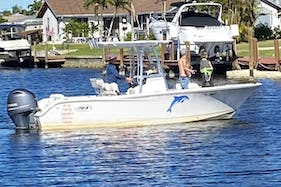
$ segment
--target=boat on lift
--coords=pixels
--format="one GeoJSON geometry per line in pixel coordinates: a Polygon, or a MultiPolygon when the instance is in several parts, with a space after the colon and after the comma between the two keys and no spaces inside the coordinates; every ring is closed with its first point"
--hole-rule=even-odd
{"type": "Polygon", "coordinates": [[[40,129],[44,130],[57,129],[69,129],[102,127],[117,127],[124,126],[128,127],[139,126],[146,126],[190,122],[203,120],[224,119],[228,119],[232,118],[236,111],[261,84],[259,83],[251,83],[220,85],[212,87],[203,87],[191,82],[189,89],[180,89],[174,84],[168,84],[166,73],[158,56],[156,48],[163,43],[168,43],[164,41],[151,40],[151,41],[98,42],[98,46],[104,48],[128,48],[130,51],[130,65],[128,68],[127,74],[135,80],[135,86],[128,89],[126,93],[121,94],[117,94],[112,86],[108,85],[101,79],[90,79],[95,91],[93,95],[88,96],[67,96],[59,94],[53,94],[46,98],[40,99],[38,102],[34,93],[24,89],[16,89],[10,92],[7,101],[7,111],[17,129],[40,129]]]}
{"type": "Polygon", "coordinates": [[[225,25],[222,20],[222,6],[220,3],[208,2],[201,3],[194,1],[190,1],[184,2],[171,3],[171,8],[162,19],[158,19],[158,17],[151,16],[151,22],[149,26],[150,29],[157,40],[163,40],[163,38],[172,41],[176,44],[177,53],[177,59],[185,52],[186,48],[185,42],[188,41],[190,44],[191,59],[193,64],[199,64],[200,52],[204,49],[208,54],[208,56],[214,65],[226,65],[231,67],[232,62],[237,58],[236,56],[234,43],[235,39],[233,39],[239,35],[238,25],[225,25]]]}
{"type": "Polygon", "coordinates": [[[25,39],[12,39],[8,40],[0,40],[0,64],[2,67],[15,68],[30,68],[34,67],[34,59],[31,53],[31,46],[27,40],[25,39]]]}

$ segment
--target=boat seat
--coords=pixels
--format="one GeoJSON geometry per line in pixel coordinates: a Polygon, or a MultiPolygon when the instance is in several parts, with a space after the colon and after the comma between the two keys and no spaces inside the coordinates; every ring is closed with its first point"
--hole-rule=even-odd
{"type": "Polygon", "coordinates": [[[91,78],[90,80],[92,87],[96,90],[94,91],[98,94],[96,95],[104,95],[102,96],[109,95],[107,96],[111,95],[113,96],[115,95],[119,95],[120,92],[118,87],[117,83],[104,83],[103,79],[97,78],[91,78]]]}

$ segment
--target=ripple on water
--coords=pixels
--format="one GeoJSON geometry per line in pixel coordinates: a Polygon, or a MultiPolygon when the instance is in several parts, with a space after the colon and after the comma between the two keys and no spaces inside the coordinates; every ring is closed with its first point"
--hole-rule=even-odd
{"type": "MultiPolygon", "coordinates": [[[[233,120],[219,121],[211,121],[182,124],[175,124],[171,126],[155,126],[151,127],[95,129],[74,131],[61,131],[30,133],[16,133],[12,128],[11,122],[6,113],[5,108],[0,108],[1,121],[0,138],[1,143],[0,150],[0,167],[1,177],[0,184],[8,186],[45,186],[49,185],[58,186],[279,186],[281,177],[281,161],[280,154],[281,142],[280,123],[280,105],[281,101],[280,90],[281,85],[280,81],[265,80],[260,80],[263,84],[237,112],[233,120]]],[[[50,69],[44,70],[4,71],[0,72],[2,88],[0,93],[4,99],[12,89],[20,87],[31,89],[40,99],[52,93],[65,93],[69,95],[77,95],[90,94],[94,91],[90,88],[89,77],[100,75],[91,70],[66,69],[50,69]]],[[[3,106],[7,105],[5,100],[1,100],[3,106]]],[[[223,84],[223,79],[216,82],[223,84]]]]}

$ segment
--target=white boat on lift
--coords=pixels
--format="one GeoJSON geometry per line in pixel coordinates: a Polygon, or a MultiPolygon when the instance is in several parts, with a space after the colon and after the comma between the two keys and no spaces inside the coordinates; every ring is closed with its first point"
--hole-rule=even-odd
{"type": "Polygon", "coordinates": [[[180,52],[184,52],[186,47],[185,43],[187,40],[190,44],[190,49],[192,57],[198,62],[198,58],[201,50],[204,49],[208,52],[208,55],[212,62],[217,64],[230,63],[237,57],[233,46],[234,38],[239,36],[238,25],[225,25],[222,21],[222,7],[221,3],[188,1],[188,2],[171,3],[171,9],[167,11],[167,12],[163,19],[151,18],[152,20],[149,27],[157,40],[163,40],[164,37],[168,40],[173,40],[176,42],[178,50],[178,59],[180,52]]]}
{"type": "Polygon", "coordinates": [[[7,108],[8,113],[18,129],[25,129],[36,128],[45,130],[52,129],[69,129],[99,127],[117,127],[124,126],[128,127],[137,126],[145,126],[165,124],[171,124],[203,120],[220,119],[231,119],[235,112],[246,100],[261,84],[257,83],[234,84],[209,87],[201,87],[193,83],[189,89],[176,89],[177,86],[169,87],[166,78],[166,74],[158,57],[156,47],[160,44],[168,41],[158,41],[135,41],[113,42],[102,42],[97,44],[104,48],[129,48],[131,52],[130,65],[128,72],[130,76],[136,80],[136,86],[129,89],[126,93],[118,95],[114,92],[110,86],[104,84],[102,80],[96,79],[91,79],[91,82],[95,88],[97,94],[89,96],[72,96],[70,97],[58,94],[54,94],[37,102],[33,93],[23,89],[18,89],[11,91],[8,97],[7,108]]]}
{"type": "Polygon", "coordinates": [[[31,53],[31,46],[27,40],[25,39],[2,40],[1,40],[0,38],[0,66],[7,67],[27,68],[35,67],[34,66],[34,61],[33,57],[31,53]]]}

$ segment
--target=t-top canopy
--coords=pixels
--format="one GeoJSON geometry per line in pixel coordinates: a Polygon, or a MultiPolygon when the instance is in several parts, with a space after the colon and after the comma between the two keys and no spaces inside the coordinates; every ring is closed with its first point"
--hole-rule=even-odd
{"type": "Polygon", "coordinates": [[[145,47],[156,46],[160,44],[166,43],[166,44],[170,42],[166,40],[138,40],[136,41],[129,41],[111,42],[98,42],[98,46],[100,47],[107,48],[117,47],[118,48],[135,48],[133,47],[140,48],[145,47]]]}

